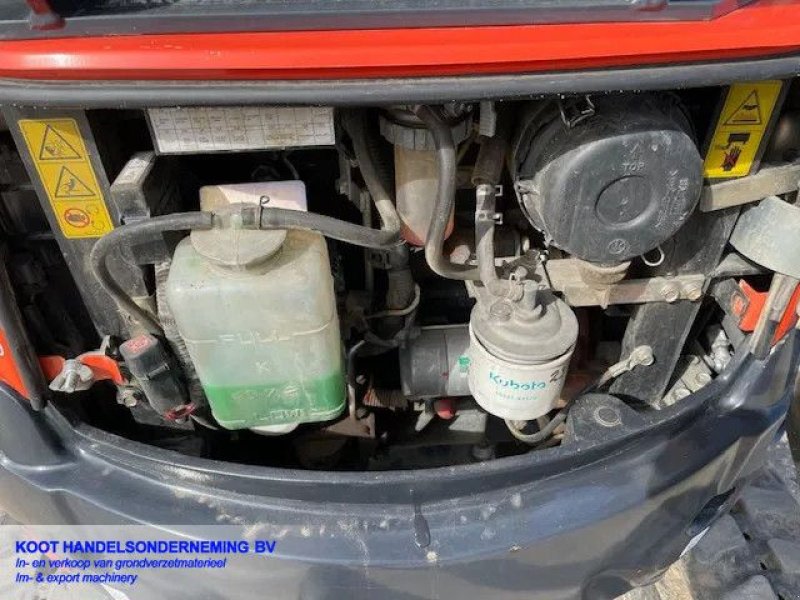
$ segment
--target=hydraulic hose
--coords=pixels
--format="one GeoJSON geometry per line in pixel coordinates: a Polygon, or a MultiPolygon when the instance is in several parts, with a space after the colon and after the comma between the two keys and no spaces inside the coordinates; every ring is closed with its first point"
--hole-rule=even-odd
{"type": "Polygon", "coordinates": [[[456,152],[451,130],[447,123],[433,108],[424,105],[415,107],[414,112],[423,122],[432,134],[436,151],[436,158],[438,173],[438,183],[437,196],[425,245],[425,258],[431,270],[442,277],[460,280],[480,280],[478,268],[453,263],[445,258],[443,251],[447,224],[455,202],[456,180],[456,152]]]}

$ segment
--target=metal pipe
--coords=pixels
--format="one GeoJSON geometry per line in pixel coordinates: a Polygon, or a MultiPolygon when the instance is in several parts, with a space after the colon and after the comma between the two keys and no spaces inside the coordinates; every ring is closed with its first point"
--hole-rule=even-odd
{"type": "Polygon", "coordinates": [[[495,186],[484,182],[476,187],[475,233],[476,241],[476,253],[480,278],[484,285],[491,290],[499,283],[495,262],[494,239],[496,202],[495,201],[495,186]]]}

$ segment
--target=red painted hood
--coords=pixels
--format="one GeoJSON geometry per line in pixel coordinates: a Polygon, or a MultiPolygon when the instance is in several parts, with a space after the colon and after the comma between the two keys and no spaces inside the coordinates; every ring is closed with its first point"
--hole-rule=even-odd
{"type": "Polygon", "coordinates": [[[792,0],[760,0],[715,19],[703,21],[604,23],[398,29],[224,33],[193,33],[0,41],[0,78],[48,80],[171,80],[344,79],[537,72],[721,60],[791,54],[800,51],[800,2],[792,0]]]}

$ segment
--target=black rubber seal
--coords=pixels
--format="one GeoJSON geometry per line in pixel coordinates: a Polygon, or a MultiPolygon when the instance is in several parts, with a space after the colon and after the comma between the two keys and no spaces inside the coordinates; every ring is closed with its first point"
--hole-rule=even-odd
{"type": "Polygon", "coordinates": [[[521,99],[556,93],[588,93],[690,88],[722,85],[737,81],[793,78],[800,75],[800,55],[793,54],[746,60],[677,64],[631,68],[476,76],[464,76],[338,80],[203,81],[199,82],[169,81],[93,81],[48,82],[7,79],[0,81],[0,104],[88,108],[139,108],[163,106],[220,105],[232,106],[273,104],[292,105],[362,106],[392,104],[436,103],[445,98],[450,101],[471,101],[495,99],[521,99]]]}

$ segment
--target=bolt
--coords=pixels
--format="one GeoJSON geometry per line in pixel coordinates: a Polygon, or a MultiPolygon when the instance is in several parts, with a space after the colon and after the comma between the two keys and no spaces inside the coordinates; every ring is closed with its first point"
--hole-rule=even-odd
{"type": "MultiPolygon", "coordinates": [[[[734,293],[731,300],[731,311],[734,315],[738,316],[742,316],[747,307],[748,303],[744,296],[738,293],[734,293]]],[[[798,308],[800,311],[800,304],[798,304],[798,308]]]]}
{"type": "Polygon", "coordinates": [[[478,444],[473,445],[471,449],[471,453],[474,458],[479,461],[486,461],[491,459],[494,454],[494,450],[493,446],[485,442],[484,443],[478,444]]]}
{"type": "Polygon", "coordinates": [[[50,389],[61,392],[68,393],[87,389],[92,383],[94,379],[91,369],[76,359],[70,359],[65,361],[64,365],[61,372],[50,384],[50,389]]]}
{"type": "Polygon", "coordinates": [[[128,408],[132,408],[138,405],[140,398],[140,394],[137,390],[129,388],[125,388],[118,391],[117,399],[118,403],[128,408]]]}
{"type": "Polygon", "coordinates": [[[690,390],[684,387],[680,387],[675,389],[672,393],[672,395],[675,400],[679,400],[685,398],[691,394],[690,390]]]}
{"type": "Polygon", "coordinates": [[[501,300],[492,304],[489,309],[489,318],[496,321],[502,321],[504,322],[510,320],[512,313],[512,308],[509,302],[505,300],[501,300]]]}
{"type": "Polygon", "coordinates": [[[528,311],[534,311],[538,306],[537,299],[538,285],[532,281],[528,280],[523,283],[523,288],[524,292],[521,301],[521,306],[528,311]]]}
{"type": "Polygon", "coordinates": [[[356,419],[357,419],[361,420],[365,418],[369,415],[369,410],[365,407],[361,406],[356,409],[355,415],[356,419]]]}
{"type": "Polygon", "coordinates": [[[705,385],[709,383],[712,379],[710,374],[705,372],[700,372],[695,375],[695,382],[700,385],[705,385]]]}
{"type": "Polygon", "coordinates": [[[655,360],[651,346],[644,345],[636,348],[632,354],[631,359],[631,363],[645,366],[649,366],[653,364],[655,360]]]}
{"type": "Polygon", "coordinates": [[[594,414],[595,420],[604,427],[612,428],[621,425],[622,421],[620,412],[615,407],[609,406],[600,406],[595,409],[594,414]]]}
{"type": "Polygon", "coordinates": [[[683,290],[686,298],[691,301],[697,301],[702,297],[703,293],[702,285],[698,283],[692,283],[685,286],[683,290]]]}
{"type": "Polygon", "coordinates": [[[680,290],[677,285],[673,283],[669,283],[662,287],[660,291],[661,295],[667,303],[671,303],[675,302],[680,299],[680,290]]]}
{"type": "Polygon", "coordinates": [[[522,265],[515,267],[512,271],[509,278],[513,281],[523,281],[528,277],[529,273],[528,269],[522,265]]]}
{"type": "Polygon", "coordinates": [[[66,393],[71,393],[75,392],[80,381],[79,373],[75,370],[69,370],[65,375],[63,387],[63,391],[66,393]]]}

